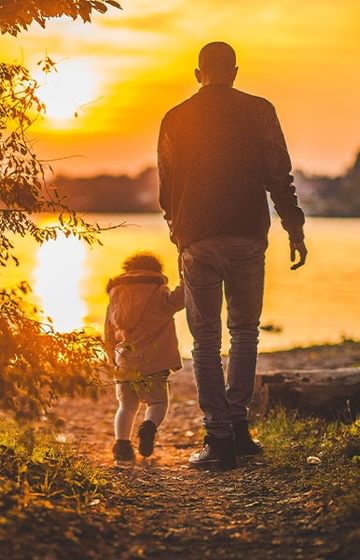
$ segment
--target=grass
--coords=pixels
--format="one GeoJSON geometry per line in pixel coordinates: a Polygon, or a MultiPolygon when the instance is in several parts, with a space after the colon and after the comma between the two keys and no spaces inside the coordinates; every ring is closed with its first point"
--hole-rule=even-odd
{"type": "Polygon", "coordinates": [[[29,426],[22,427],[14,422],[0,421],[0,540],[1,558],[9,557],[15,560],[37,560],[42,558],[82,560],[88,558],[108,556],[107,549],[115,530],[121,535],[126,529],[126,523],[120,510],[112,507],[111,501],[116,493],[120,500],[132,494],[124,480],[116,480],[116,492],[113,487],[112,472],[108,469],[98,467],[58,438],[54,435],[37,430],[29,426]],[[95,554],[93,549],[101,552],[95,554]]]}
{"type": "MultiPolygon", "coordinates": [[[[21,427],[13,422],[0,421],[0,526],[6,525],[5,517],[31,507],[64,508],[80,513],[109,494],[111,483],[109,471],[95,466],[72,450],[67,444],[59,442],[55,435],[35,431],[32,427],[21,427]]],[[[301,418],[296,414],[279,409],[271,412],[267,418],[260,421],[254,434],[258,432],[265,448],[269,469],[273,472],[292,474],[299,487],[318,489],[326,500],[334,501],[337,510],[345,514],[360,513],[360,419],[350,425],[332,423],[316,418],[301,418]],[[308,464],[307,457],[317,457],[321,463],[314,465],[308,464]]]]}
{"type": "Polygon", "coordinates": [[[294,483],[299,487],[299,491],[312,489],[320,493],[325,503],[332,506],[331,510],[334,516],[346,518],[356,518],[360,513],[360,419],[350,425],[327,422],[318,418],[301,418],[295,413],[285,412],[282,408],[271,412],[268,417],[260,422],[257,427],[266,450],[266,455],[269,460],[269,467],[273,472],[287,473],[294,478],[294,483]],[[316,457],[321,461],[314,465],[307,462],[309,457],[316,457]]]}
{"type": "MultiPolygon", "coordinates": [[[[54,436],[29,427],[20,427],[12,422],[0,421],[0,542],[4,557],[25,560],[43,557],[80,560],[87,558],[138,558],[125,551],[162,546],[168,546],[168,541],[159,532],[159,516],[162,509],[167,512],[173,496],[174,485],[179,484],[179,494],[190,499],[194,496],[204,497],[201,484],[198,489],[194,488],[193,476],[181,470],[180,481],[174,482],[176,472],[160,469],[156,478],[152,469],[145,468],[131,476],[96,467],[54,436]]],[[[342,528],[341,545],[347,554],[335,558],[352,558],[357,550],[358,534],[355,530],[360,511],[360,420],[351,425],[341,425],[314,418],[300,418],[297,414],[275,409],[266,419],[258,422],[254,435],[258,435],[265,447],[265,456],[257,466],[256,461],[250,462],[248,476],[257,475],[259,480],[250,486],[249,501],[253,500],[254,491],[260,495],[267,484],[275,483],[275,497],[270,507],[266,499],[258,508],[275,507],[285,511],[290,524],[300,520],[317,524],[309,527],[315,536],[334,535],[342,528]],[[318,457],[321,461],[315,465],[307,464],[308,456],[318,457]]],[[[161,520],[169,527],[182,525],[185,510],[180,507],[172,517],[161,520]]],[[[218,503],[205,500],[206,520],[210,510],[218,520],[218,503]]],[[[248,475],[245,462],[243,468],[228,475],[236,482],[248,475]]],[[[221,496],[224,477],[211,478],[221,496]]],[[[298,538],[306,542],[305,526],[299,532],[298,538]]],[[[203,508],[199,507],[199,528],[202,523],[203,508]]],[[[233,507],[238,508],[238,497],[235,491],[233,507]]],[[[203,481],[203,474],[197,473],[198,480],[203,481]]],[[[254,533],[254,543],[260,543],[254,533]]],[[[270,512],[272,523],[276,520],[270,512]]]]}
{"type": "Polygon", "coordinates": [[[80,514],[91,504],[95,503],[104,496],[109,486],[109,477],[105,470],[94,466],[83,458],[78,456],[65,444],[57,441],[55,436],[35,431],[32,427],[19,427],[16,423],[1,421],[0,426],[0,529],[6,530],[7,526],[18,519],[40,509],[71,511],[80,514]]]}

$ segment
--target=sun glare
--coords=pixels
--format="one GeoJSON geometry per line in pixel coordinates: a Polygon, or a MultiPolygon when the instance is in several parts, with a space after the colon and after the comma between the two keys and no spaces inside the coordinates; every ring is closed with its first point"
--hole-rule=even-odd
{"type": "Polygon", "coordinates": [[[86,306],[80,295],[81,282],[84,275],[84,263],[86,255],[86,249],[83,243],[75,238],[67,238],[61,236],[55,241],[50,241],[45,243],[38,249],[34,288],[35,294],[39,297],[42,309],[46,315],[52,317],[54,328],[59,331],[66,332],[83,326],[83,319],[86,312],[86,306]]]}
{"type": "Polygon", "coordinates": [[[40,85],[38,95],[42,102],[44,102],[46,107],[46,118],[51,121],[54,126],[68,126],[70,121],[76,118],[78,114],[80,117],[85,106],[95,100],[97,93],[97,89],[95,75],[85,61],[69,61],[56,64],[56,68],[46,75],[41,74],[36,76],[40,85]]]}

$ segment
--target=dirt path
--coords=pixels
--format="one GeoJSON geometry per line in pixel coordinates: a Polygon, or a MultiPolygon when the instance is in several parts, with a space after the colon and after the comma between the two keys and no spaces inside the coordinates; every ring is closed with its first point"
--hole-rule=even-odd
{"type": "MultiPolygon", "coordinates": [[[[172,559],[241,559],[251,555],[252,560],[268,558],[283,559],[341,559],[356,560],[354,555],[347,556],[347,534],[356,531],[356,527],[339,528],[329,515],[329,507],[311,486],[311,478],[308,485],[299,487],[294,473],[275,473],[269,468],[270,458],[266,454],[259,459],[244,460],[236,471],[225,473],[198,472],[187,467],[188,454],[201,445],[201,413],[197,405],[195,386],[191,368],[187,368],[173,379],[171,387],[172,403],[170,413],[159,431],[154,457],[149,460],[139,460],[135,466],[121,471],[112,468],[113,419],[116,403],[111,389],[96,403],[76,400],[61,403],[59,410],[65,421],[63,435],[91,460],[112,469],[113,487],[108,505],[110,518],[107,528],[94,528],[96,535],[90,530],[81,536],[82,550],[75,549],[70,558],[136,559],[141,558],[172,559]],[[98,551],[97,542],[101,543],[101,555],[98,551]]],[[[360,360],[359,345],[351,346],[340,352],[328,347],[261,355],[258,369],[286,367],[346,366],[360,360]]]]}

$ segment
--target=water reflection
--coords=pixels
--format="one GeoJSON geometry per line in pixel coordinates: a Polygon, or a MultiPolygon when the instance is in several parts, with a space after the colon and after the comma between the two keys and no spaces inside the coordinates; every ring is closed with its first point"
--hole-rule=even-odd
{"type": "Polygon", "coordinates": [[[86,255],[86,249],[83,242],[75,238],[60,235],[56,241],[49,241],[45,243],[38,249],[36,266],[34,272],[34,290],[40,301],[41,306],[45,314],[53,319],[54,329],[64,332],[83,327],[83,321],[86,311],[86,306],[80,295],[80,288],[84,273],[84,263],[86,255]]]}
{"type": "MultiPolygon", "coordinates": [[[[353,257],[359,253],[360,219],[308,218],[306,227],[310,256],[307,265],[295,272],[290,270],[287,238],[278,220],[273,221],[267,255],[265,300],[262,318],[263,324],[274,324],[283,326],[283,331],[278,333],[261,331],[260,350],[265,351],[326,342],[337,342],[342,335],[359,339],[359,322],[360,292],[359,288],[360,260],[353,257]],[[331,260],[327,248],[331,246],[331,260]]],[[[104,246],[93,246],[90,251],[77,240],[72,238],[59,240],[39,247],[27,240],[20,239],[17,247],[22,267],[6,267],[2,273],[3,285],[13,285],[24,279],[28,280],[40,298],[47,313],[54,317],[57,328],[65,330],[84,325],[91,326],[101,333],[108,297],[105,290],[108,279],[120,273],[123,259],[136,250],[151,250],[161,257],[172,289],[178,282],[177,255],[175,246],[169,242],[166,224],[159,215],[94,215],[89,216],[89,221],[95,221],[104,227],[118,223],[137,224],[118,230],[108,230],[101,235],[104,246]]],[[[190,356],[192,341],[187,325],[184,311],[175,315],[181,352],[185,356],[190,356]]],[[[229,346],[224,307],[224,342],[223,349],[226,353],[229,346]]],[[[54,218],[42,219],[41,225],[51,225],[54,218]]]]}

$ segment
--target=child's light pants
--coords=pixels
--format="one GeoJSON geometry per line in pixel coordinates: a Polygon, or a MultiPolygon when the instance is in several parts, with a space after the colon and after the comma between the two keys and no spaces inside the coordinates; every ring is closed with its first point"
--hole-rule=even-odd
{"type": "Polygon", "coordinates": [[[167,378],[170,371],[163,371],[146,377],[144,382],[131,382],[127,381],[116,384],[116,396],[119,401],[119,406],[115,416],[114,427],[116,440],[130,440],[135,418],[141,403],[146,403],[145,417],[145,421],[152,421],[157,428],[164,419],[168,411],[169,405],[169,391],[167,378]]]}

